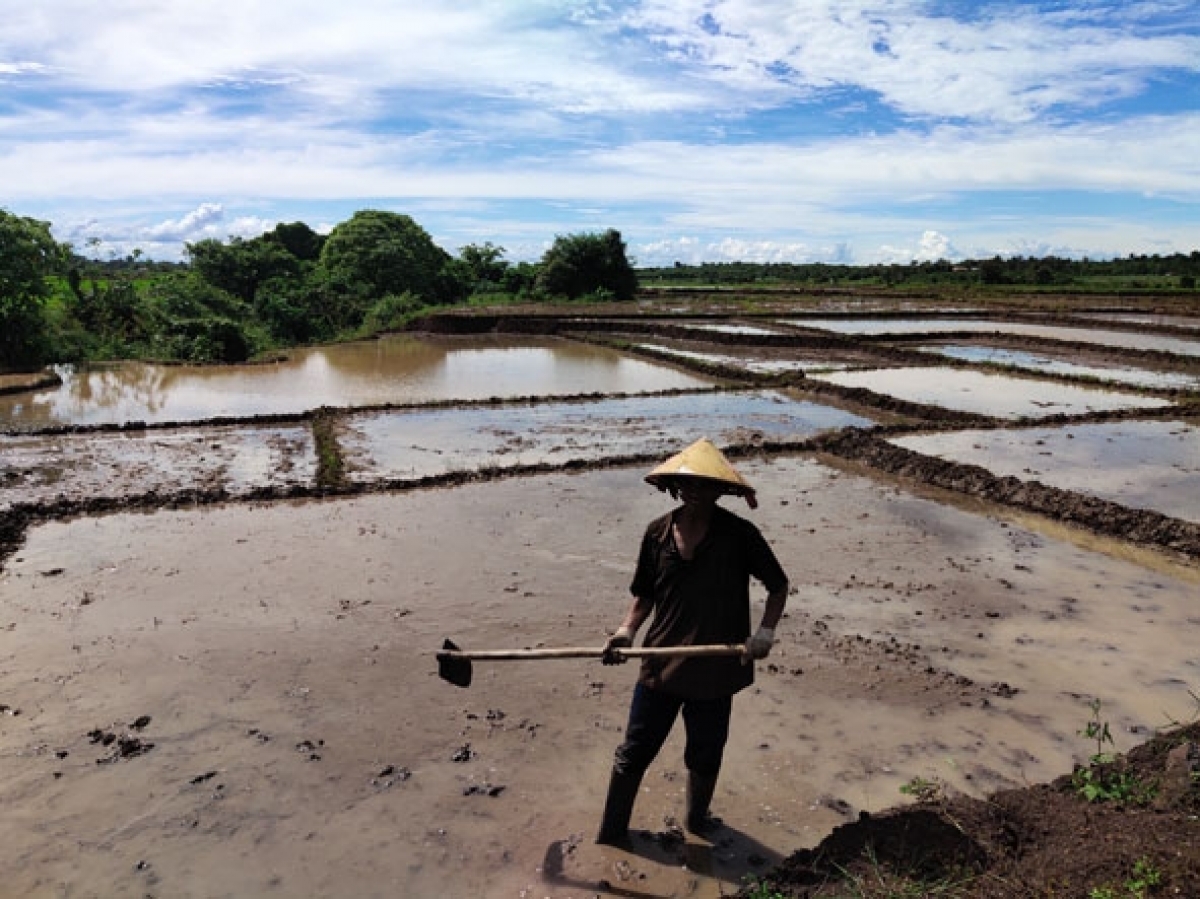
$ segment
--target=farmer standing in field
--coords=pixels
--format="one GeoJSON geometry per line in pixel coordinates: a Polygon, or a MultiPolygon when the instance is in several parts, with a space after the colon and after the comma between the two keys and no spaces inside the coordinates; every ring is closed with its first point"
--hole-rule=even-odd
{"type": "Polygon", "coordinates": [[[624,742],[617,748],[597,843],[627,845],[629,821],[643,775],[660,750],[681,710],[686,732],[685,762],[688,772],[686,827],[693,833],[705,833],[717,823],[708,813],[728,736],[733,695],[753,683],[753,660],[767,657],[774,641],[774,630],[784,611],[789,580],[757,526],[717,505],[724,494],[741,495],[752,509],[757,507],[754,491],[711,442],[701,439],[653,470],[645,480],[672,495],[681,505],[650,523],[643,538],[631,590],[634,599],[623,621],[605,644],[604,664],[624,662],[620,649],[630,647],[640,626],[654,613],[643,644],[652,647],[745,643],[741,657],[644,658],[633,695],[624,742]],[[750,578],[760,581],[769,593],[759,628],[751,635],[750,578]]]}

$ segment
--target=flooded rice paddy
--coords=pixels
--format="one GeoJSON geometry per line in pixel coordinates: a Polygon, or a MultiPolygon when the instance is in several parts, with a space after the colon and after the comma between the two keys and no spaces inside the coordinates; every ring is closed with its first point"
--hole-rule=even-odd
{"type": "Polygon", "coordinates": [[[1134,324],[1181,328],[1200,331],[1200,319],[1194,316],[1119,312],[1091,312],[1082,314],[1081,318],[1134,324]]]}
{"type": "MultiPolygon", "coordinates": [[[[374,411],[344,415],[339,442],[350,481],[360,483],[417,481],[448,474],[600,461],[613,457],[671,453],[673,446],[705,436],[727,446],[757,441],[792,442],[844,427],[869,427],[875,422],[863,416],[771,391],[742,391],[467,407],[374,411]]],[[[312,482],[316,474],[316,448],[309,422],[286,425],[179,427],[113,431],[0,435],[0,453],[5,461],[5,475],[0,481],[0,510],[19,502],[46,503],[61,497],[115,498],[182,491],[220,491],[234,498],[269,491],[284,493],[312,482]]]]}
{"type": "Polygon", "coordinates": [[[852,363],[827,358],[819,359],[755,358],[746,354],[727,354],[690,350],[655,344],[636,344],[638,348],[660,355],[677,357],[683,359],[702,363],[742,369],[752,373],[773,374],[785,372],[824,371],[838,370],[849,367],[852,363]]]}
{"type": "Polygon", "coordinates": [[[1200,341],[1166,335],[1077,327],[1042,325],[1016,321],[961,319],[915,318],[911,319],[893,318],[865,319],[861,318],[833,319],[807,318],[785,320],[785,324],[831,331],[842,334],[874,336],[949,333],[979,333],[1023,336],[1145,351],[1166,352],[1188,356],[1200,356],[1200,341]]]}
{"type": "Polygon", "coordinates": [[[1008,430],[970,430],[939,434],[893,438],[895,444],[930,455],[984,467],[997,475],[1039,480],[1064,489],[1102,497],[1130,507],[1153,509],[1200,524],[1200,419],[1184,421],[1155,421],[1081,424],[1067,427],[1008,430]]]}
{"type": "Polygon", "coordinates": [[[117,498],[158,492],[168,496],[183,490],[222,490],[234,498],[266,489],[284,489],[311,484],[316,474],[316,452],[310,424],[303,422],[292,425],[221,426],[217,427],[0,436],[0,455],[5,461],[0,483],[0,511],[19,503],[51,503],[60,497],[117,498]]]}
{"type": "Polygon", "coordinates": [[[705,436],[726,447],[761,441],[799,441],[825,431],[848,427],[870,427],[873,421],[832,407],[795,399],[776,391],[752,392],[690,394],[685,396],[624,398],[572,404],[542,404],[496,409],[370,414],[349,417],[343,442],[356,480],[431,476],[454,471],[599,461],[612,456],[673,455],[673,448],[705,436]]]}
{"type": "Polygon", "coordinates": [[[268,364],[206,367],[125,363],[78,372],[64,368],[62,388],[0,397],[0,426],[17,427],[110,423],[182,421],[301,412],[325,405],[346,406],[572,394],[643,392],[706,386],[708,379],[644,362],[605,348],[561,340],[532,337],[518,339],[483,336],[470,339],[400,334],[371,341],[299,350],[284,361],[268,364]]]}
{"type": "Polygon", "coordinates": [[[779,331],[759,325],[707,323],[689,322],[686,327],[693,330],[737,335],[766,336],[778,334],[779,331]]]}
{"type": "Polygon", "coordinates": [[[992,373],[935,367],[911,367],[812,374],[814,379],[847,387],[862,388],[911,402],[1008,419],[1044,417],[1061,414],[1083,414],[1106,410],[1136,408],[1152,409],[1171,405],[1168,400],[992,373]]]}
{"type": "Polygon", "coordinates": [[[622,309],[609,343],[590,315],[589,341],[511,334],[455,337],[430,333],[297,354],[289,363],[210,370],[148,368],[135,388],[68,378],[62,389],[9,396],[0,450],[0,744],[0,859],[14,895],[474,896],[499,899],[686,896],[717,899],[856,817],[910,801],[900,789],[917,778],[973,795],[1050,780],[1094,750],[1079,734],[1097,698],[1121,752],[1157,727],[1194,716],[1200,673],[1193,632],[1200,623],[1200,403],[1190,366],[1154,358],[1153,371],[1181,378],[1097,390],[1091,368],[1135,369],[1128,356],[1037,354],[1038,358],[958,358],[958,366],[910,366],[877,342],[762,341],[735,319],[682,346],[628,343],[629,312],[622,309]],[[710,840],[682,832],[683,740],[675,733],[647,776],[635,813],[632,852],[592,843],[635,672],[589,660],[479,663],[467,692],[438,680],[434,655],[446,637],[472,649],[600,645],[628,608],[628,586],[642,530],[671,500],[642,481],[650,466],[699,435],[716,440],[759,491],[759,509],[725,503],[763,528],[792,579],[778,644],[739,699],[714,809],[726,822],[710,840]],[[1028,378],[970,368],[971,364],[1031,361],[1028,378]]]}
{"type": "Polygon", "coordinates": [[[1064,360],[1040,353],[986,346],[950,344],[915,347],[921,351],[973,363],[986,363],[1051,374],[1108,381],[1134,386],[1156,389],[1177,389],[1200,390],[1200,376],[1113,365],[1087,365],[1064,360]]]}

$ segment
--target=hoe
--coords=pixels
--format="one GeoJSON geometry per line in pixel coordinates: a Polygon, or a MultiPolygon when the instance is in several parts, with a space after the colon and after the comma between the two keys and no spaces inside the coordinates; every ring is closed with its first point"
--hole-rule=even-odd
{"type": "MultiPolygon", "coordinates": [[[[464,651],[447,638],[437,656],[440,677],[453,685],[465,688],[470,686],[473,672],[472,660],[535,660],[581,658],[603,658],[604,648],[580,647],[567,647],[536,649],[464,651]]],[[[739,656],[744,652],[741,644],[698,645],[697,646],[624,648],[613,651],[618,658],[668,657],[673,658],[696,657],[739,656]]]]}

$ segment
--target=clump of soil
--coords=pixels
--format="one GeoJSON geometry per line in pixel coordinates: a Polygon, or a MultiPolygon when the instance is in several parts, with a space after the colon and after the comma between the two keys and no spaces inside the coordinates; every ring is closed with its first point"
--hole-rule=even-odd
{"type": "Polygon", "coordinates": [[[919,784],[917,804],[861,817],[834,830],[815,848],[798,851],[740,896],[776,896],[791,899],[832,899],[849,895],[869,899],[903,896],[938,896],[950,899],[1042,899],[1144,899],[1155,896],[1200,897],[1200,722],[1163,732],[1124,756],[1083,767],[1050,783],[998,792],[985,799],[941,796],[936,784],[919,784]],[[1084,786],[1097,782],[1115,798],[1087,799],[1084,786]]]}

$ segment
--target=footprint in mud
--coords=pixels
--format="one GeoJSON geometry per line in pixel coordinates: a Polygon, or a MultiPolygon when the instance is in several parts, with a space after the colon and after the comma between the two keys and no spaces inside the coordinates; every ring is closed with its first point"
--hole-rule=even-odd
{"type": "Polygon", "coordinates": [[[321,760],[321,756],[317,749],[324,746],[324,739],[312,740],[306,739],[297,743],[295,747],[296,751],[303,754],[307,754],[309,761],[317,761],[321,760]]]}
{"type": "Polygon", "coordinates": [[[142,755],[152,750],[156,744],[144,740],[131,734],[126,734],[119,736],[111,733],[99,731],[92,731],[92,743],[98,742],[105,746],[114,746],[111,753],[96,760],[96,764],[110,764],[125,759],[142,755]]]}
{"type": "Polygon", "coordinates": [[[136,736],[132,731],[143,731],[153,719],[148,715],[141,715],[129,726],[130,730],[122,734],[96,727],[86,735],[92,744],[99,744],[105,747],[112,747],[111,753],[96,760],[96,764],[108,764],[145,754],[154,748],[155,744],[136,736]]]}
{"type": "Polygon", "coordinates": [[[412,777],[412,771],[406,767],[400,767],[388,764],[371,779],[371,785],[380,790],[387,789],[397,783],[405,782],[412,777]]]}
{"type": "Polygon", "coordinates": [[[486,782],[479,784],[473,784],[469,785],[463,789],[463,796],[482,795],[494,798],[500,796],[506,789],[506,785],[495,785],[486,782]]]}

